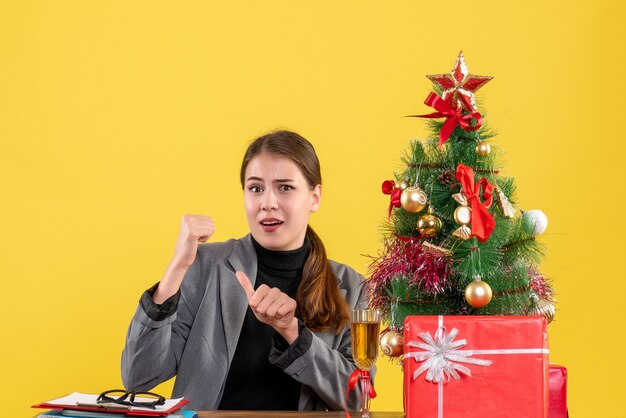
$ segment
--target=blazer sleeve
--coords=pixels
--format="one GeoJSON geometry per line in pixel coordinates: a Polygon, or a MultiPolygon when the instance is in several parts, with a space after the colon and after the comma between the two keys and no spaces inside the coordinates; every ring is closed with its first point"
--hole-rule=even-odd
{"type": "MultiPolygon", "coordinates": [[[[127,332],[125,346],[122,353],[121,366],[123,384],[127,390],[149,390],[176,375],[181,356],[188,338],[194,316],[190,308],[190,302],[183,291],[175,311],[164,319],[156,320],[150,318],[141,304],[137,307],[127,332]]],[[[187,283],[194,280],[199,273],[198,263],[194,263],[186,273],[183,283],[187,283]]]]}
{"type": "MultiPolygon", "coordinates": [[[[302,355],[294,360],[284,371],[298,381],[311,388],[320,399],[332,410],[342,410],[346,408],[345,394],[349,377],[356,368],[352,355],[350,326],[347,326],[335,339],[334,347],[332,347],[319,336],[313,333],[309,349],[302,355]]],[[[364,278],[353,270],[349,269],[342,282],[349,281],[346,297],[351,309],[365,308],[367,304],[366,286],[364,278]]],[[[360,387],[358,386],[350,393],[347,406],[350,411],[358,409],[360,397],[360,387]]],[[[372,378],[375,372],[374,367],[371,371],[372,378]]]]}

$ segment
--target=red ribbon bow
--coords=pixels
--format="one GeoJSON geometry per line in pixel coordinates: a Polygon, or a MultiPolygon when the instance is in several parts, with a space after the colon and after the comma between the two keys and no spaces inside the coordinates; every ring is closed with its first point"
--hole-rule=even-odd
{"type": "Polygon", "coordinates": [[[472,233],[482,242],[487,241],[495,227],[495,220],[488,210],[492,203],[494,186],[485,178],[481,178],[478,182],[474,183],[474,171],[469,167],[459,163],[457,168],[456,175],[462,186],[463,193],[466,195],[472,211],[471,220],[471,225],[472,233]],[[485,201],[481,203],[481,197],[485,201]],[[481,196],[481,185],[483,189],[481,196]]]}
{"type": "Polygon", "coordinates": [[[345,412],[346,414],[346,418],[350,418],[347,406],[348,404],[348,398],[349,392],[353,390],[356,386],[361,378],[365,378],[370,381],[369,388],[369,395],[370,399],[374,399],[377,395],[371,382],[369,371],[356,368],[352,373],[349,378],[346,393],[346,408],[345,412]]]}
{"type": "Polygon", "coordinates": [[[390,201],[388,213],[388,220],[389,222],[393,206],[394,207],[401,207],[401,198],[402,190],[395,187],[395,182],[391,180],[387,180],[382,183],[382,192],[387,195],[390,195],[390,201]]]}
{"type": "Polygon", "coordinates": [[[482,115],[478,112],[474,112],[464,115],[461,108],[455,109],[447,102],[435,93],[431,92],[424,103],[428,106],[434,108],[437,112],[425,115],[411,115],[408,117],[436,118],[447,117],[440,131],[440,136],[439,147],[448,140],[451,134],[457,126],[461,126],[462,129],[469,132],[478,130],[482,124],[482,115]],[[471,124],[472,119],[476,121],[475,125],[471,124]]]}

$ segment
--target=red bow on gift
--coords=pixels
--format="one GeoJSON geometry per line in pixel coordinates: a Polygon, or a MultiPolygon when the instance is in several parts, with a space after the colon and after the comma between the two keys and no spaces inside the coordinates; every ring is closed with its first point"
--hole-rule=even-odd
{"type": "Polygon", "coordinates": [[[437,112],[425,115],[411,115],[408,117],[436,118],[447,117],[440,131],[440,136],[439,147],[448,140],[451,134],[457,126],[461,126],[462,129],[468,132],[478,130],[482,124],[482,115],[478,112],[474,112],[464,115],[461,108],[455,109],[448,103],[435,93],[431,92],[424,103],[430,107],[434,108],[437,112]],[[474,126],[471,123],[472,119],[476,121],[474,126]]]}
{"type": "Polygon", "coordinates": [[[387,180],[382,183],[382,192],[385,194],[390,195],[390,203],[388,213],[388,221],[389,221],[393,206],[394,207],[401,207],[401,198],[402,190],[395,187],[395,182],[391,180],[387,180]]]}
{"type": "Polygon", "coordinates": [[[459,163],[457,168],[456,175],[462,186],[462,190],[469,202],[472,211],[471,220],[471,225],[472,233],[482,242],[487,241],[495,227],[495,220],[488,210],[492,203],[493,192],[494,186],[485,178],[481,178],[478,182],[474,183],[474,171],[469,167],[459,163]],[[484,203],[480,201],[481,196],[480,191],[483,187],[482,197],[484,203]]]}
{"type": "Polygon", "coordinates": [[[371,383],[368,385],[369,389],[369,398],[374,399],[377,395],[371,382],[369,371],[356,368],[352,373],[349,378],[346,393],[346,408],[345,412],[346,414],[346,418],[350,418],[347,407],[348,403],[348,398],[349,392],[353,390],[356,386],[361,378],[367,379],[371,383]]]}

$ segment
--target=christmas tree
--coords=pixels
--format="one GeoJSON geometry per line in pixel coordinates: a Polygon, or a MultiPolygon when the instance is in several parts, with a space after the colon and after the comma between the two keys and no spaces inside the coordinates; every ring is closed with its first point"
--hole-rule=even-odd
{"type": "Polygon", "coordinates": [[[425,141],[413,141],[403,160],[405,170],[382,184],[382,191],[390,196],[388,218],[384,228],[384,244],[380,254],[372,259],[369,271],[370,307],[381,310],[391,330],[387,336],[391,343],[385,348],[385,335],[381,343],[386,354],[398,356],[399,346],[395,340],[407,315],[542,315],[550,321],[554,318],[554,293],[549,281],[537,270],[543,255],[541,244],[536,237],[546,229],[547,219],[541,211],[522,211],[515,208],[515,179],[501,175],[502,152],[490,141],[495,136],[489,129],[476,105],[475,92],[493,78],[470,74],[461,52],[451,73],[426,76],[434,83],[435,90],[424,102],[436,111],[425,115],[411,115],[427,119],[433,135],[425,141]]]}

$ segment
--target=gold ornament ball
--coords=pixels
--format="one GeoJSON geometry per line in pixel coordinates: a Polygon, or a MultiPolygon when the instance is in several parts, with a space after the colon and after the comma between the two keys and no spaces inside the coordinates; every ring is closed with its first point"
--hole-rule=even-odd
{"type": "Polygon", "coordinates": [[[396,184],[396,188],[403,190],[404,190],[409,187],[409,184],[407,180],[402,180],[396,184]]]}
{"type": "Polygon", "coordinates": [[[426,237],[426,238],[435,236],[440,231],[442,227],[442,223],[440,219],[432,213],[430,207],[428,213],[420,217],[417,224],[417,228],[420,233],[422,237],[426,237]]]}
{"type": "Polygon", "coordinates": [[[481,156],[486,156],[490,154],[491,150],[491,148],[489,144],[484,142],[479,142],[476,146],[476,153],[481,156]]]}
{"type": "Polygon", "coordinates": [[[491,288],[488,283],[483,281],[475,280],[468,285],[465,290],[465,299],[469,305],[475,308],[481,308],[489,304],[492,298],[492,292],[491,288]]]}
{"type": "Polygon", "coordinates": [[[547,321],[549,323],[553,321],[555,316],[555,309],[554,304],[550,301],[543,299],[539,299],[536,306],[535,311],[536,316],[543,316],[547,321]]]}
{"type": "Polygon", "coordinates": [[[386,355],[390,357],[397,357],[403,355],[403,337],[402,333],[394,330],[390,330],[381,337],[380,342],[381,351],[386,355]]]}
{"type": "Polygon", "coordinates": [[[458,206],[455,211],[453,216],[456,223],[460,225],[466,225],[470,223],[471,221],[471,208],[468,206],[458,206]]]}
{"type": "Polygon", "coordinates": [[[401,195],[401,205],[406,211],[414,213],[420,212],[426,206],[427,200],[427,195],[423,190],[416,186],[412,186],[406,188],[401,195]]]}

